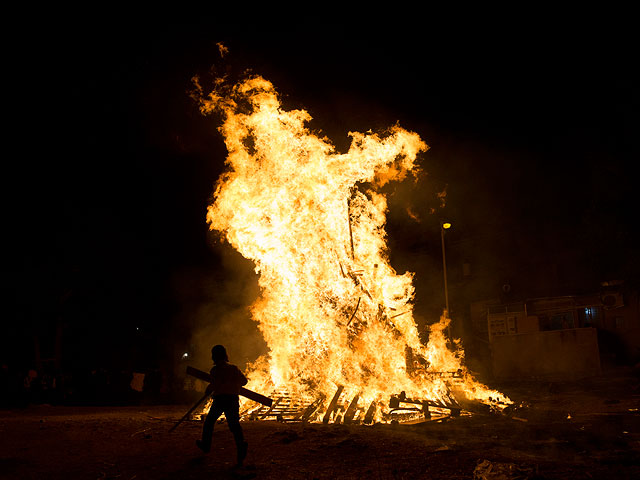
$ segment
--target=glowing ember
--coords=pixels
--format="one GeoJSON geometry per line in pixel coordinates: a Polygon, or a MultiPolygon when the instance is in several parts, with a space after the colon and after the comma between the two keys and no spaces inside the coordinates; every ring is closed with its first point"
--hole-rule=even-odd
{"type": "Polygon", "coordinates": [[[304,125],[312,118],[305,110],[283,111],[272,83],[260,77],[252,77],[231,88],[220,86],[200,102],[203,113],[222,112],[224,121],[220,129],[228,149],[227,172],[219,179],[207,217],[211,229],[219,231],[236,250],[254,262],[262,293],[251,309],[270,351],[250,367],[248,388],[265,393],[280,389],[310,403],[317,399],[330,401],[340,386],[346,399],[356,398],[360,413],[375,401],[384,409],[390,397],[404,391],[407,397],[441,402],[451,398],[454,389],[458,400],[509,401],[499,393],[488,389],[467,374],[458,342],[451,351],[444,334],[449,319],[443,318],[431,328],[427,345],[422,344],[412,313],[414,294],[411,272],[398,275],[389,263],[385,243],[386,199],[378,188],[391,181],[398,181],[415,172],[417,155],[429,148],[418,136],[395,125],[385,135],[349,133],[353,141],[347,153],[337,153],[328,139],[317,137],[304,125]],[[455,378],[433,372],[457,372],[455,378]]]}

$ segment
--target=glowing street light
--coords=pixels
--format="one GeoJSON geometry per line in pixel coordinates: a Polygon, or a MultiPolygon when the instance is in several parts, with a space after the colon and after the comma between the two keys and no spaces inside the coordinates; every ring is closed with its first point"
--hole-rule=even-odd
{"type": "Polygon", "coordinates": [[[448,296],[447,275],[446,261],[445,248],[444,235],[445,231],[451,228],[452,224],[448,222],[441,222],[441,241],[442,249],[443,271],[444,280],[445,302],[445,315],[448,319],[449,315],[449,300],[448,296]]]}

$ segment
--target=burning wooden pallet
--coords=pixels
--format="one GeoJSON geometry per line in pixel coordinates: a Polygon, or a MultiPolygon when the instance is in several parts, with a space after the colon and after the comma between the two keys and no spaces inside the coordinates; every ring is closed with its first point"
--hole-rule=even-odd
{"type": "Polygon", "coordinates": [[[305,402],[295,398],[285,391],[276,391],[271,394],[273,402],[270,406],[262,405],[257,408],[251,407],[243,412],[242,417],[251,420],[265,420],[271,418],[275,418],[276,420],[285,422],[292,421],[300,421],[308,408],[316,402],[305,402]]]}
{"type": "MultiPolygon", "coordinates": [[[[296,422],[321,421],[325,424],[363,424],[368,425],[373,424],[379,409],[383,407],[379,402],[374,401],[368,404],[361,404],[359,394],[351,398],[343,396],[344,386],[339,386],[330,402],[326,405],[324,397],[311,402],[302,402],[294,398],[287,391],[277,391],[272,393],[273,405],[267,406],[251,407],[243,412],[242,417],[249,420],[264,420],[273,419],[284,422],[296,422]]],[[[401,421],[408,419],[424,421],[431,419],[434,410],[447,411],[451,417],[460,416],[462,410],[470,410],[456,402],[441,402],[430,400],[419,400],[408,398],[404,391],[390,398],[388,406],[389,410],[382,415],[384,419],[390,421],[396,420],[401,421]]]]}
{"type": "MultiPolygon", "coordinates": [[[[285,390],[277,390],[267,397],[242,388],[241,395],[260,403],[258,407],[252,404],[240,414],[243,419],[254,420],[264,420],[273,419],[283,422],[295,422],[322,421],[322,423],[363,424],[368,425],[373,423],[377,413],[383,406],[378,402],[374,401],[367,405],[361,404],[359,393],[350,398],[343,395],[344,386],[338,386],[330,402],[325,406],[325,397],[321,396],[312,401],[305,401],[295,397],[285,390]]],[[[405,391],[390,397],[388,410],[381,414],[387,421],[428,420],[432,418],[432,410],[447,411],[451,417],[460,416],[462,410],[485,413],[490,407],[476,402],[463,404],[452,396],[440,401],[407,398],[405,391]]],[[[188,366],[187,373],[206,380],[210,377],[206,373],[188,366]]],[[[433,375],[456,377],[459,372],[432,372],[433,375]]]]}

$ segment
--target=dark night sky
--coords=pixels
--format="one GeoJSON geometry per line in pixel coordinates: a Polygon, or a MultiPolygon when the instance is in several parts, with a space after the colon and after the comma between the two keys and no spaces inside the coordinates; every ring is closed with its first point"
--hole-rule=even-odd
{"type": "MultiPolygon", "coordinates": [[[[8,177],[20,187],[3,202],[12,225],[7,288],[11,296],[9,317],[42,325],[60,309],[60,298],[71,291],[64,315],[84,325],[82,332],[111,341],[138,323],[157,337],[178,332],[176,324],[185,324],[185,304],[196,304],[205,296],[203,284],[220,286],[231,272],[220,269],[221,261],[206,232],[205,209],[226,154],[214,118],[203,118],[188,95],[193,74],[206,76],[212,67],[236,76],[248,69],[271,80],[284,97],[286,107],[306,108],[314,118],[312,127],[324,131],[340,149],[346,147],[346,131],[384,128],[395,123],[419,133],[432,149],[421,158],[430,186],[412,193],[411,206],[419,210],[434,202],[433,193],[447,185],[447,207],[440,213],[456,219],[460,237],[469,238],[500,228],[506,237],[558,230],[585,251],[616,251],[614,272],[634,276],[618,254],[638,251],[636,176],[631,169],[638,157],[638,79],[633,72],[635,40],[615,17],[587,22],[514,23],[509,27],[485,24],[444,26],[433,20],[415,21],[410,26],[350,28],[347,23],[256,31],[246,25],[204,20],[197,22],[111,22],[48,26],[27,49],[16,75],[24,105],[15,119],[20,133],[19,158],[8,177]],[[222,62],[215,43],[223,42],[231,51],[222,62]]],[[[437,222],[435,215],[420,226],[405,227],[406,219],[390,219],[393,243],[405,248],[439,252],[427,236],[437,222]]]]}

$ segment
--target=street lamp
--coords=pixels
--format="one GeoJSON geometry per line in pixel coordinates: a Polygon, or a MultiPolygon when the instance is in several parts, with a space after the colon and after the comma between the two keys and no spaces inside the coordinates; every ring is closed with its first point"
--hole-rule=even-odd
{"type": "Polygon", "coordinates": [[[447,276],[446,259],[445,250],[444,235],[445,231],[452,227],[451,223],[445,222],[441,222],[441,241],[442,249],[443,271],[444,280],[445,302],[445,314],[446,318],[449,318],[449,300],[448,295],[447,276]]]}

